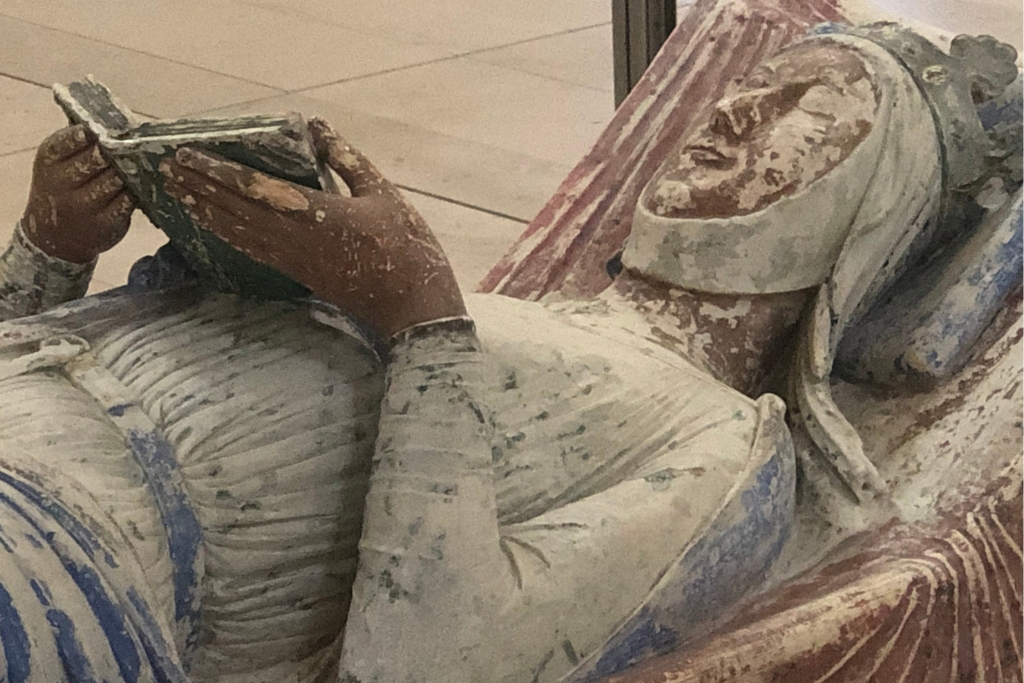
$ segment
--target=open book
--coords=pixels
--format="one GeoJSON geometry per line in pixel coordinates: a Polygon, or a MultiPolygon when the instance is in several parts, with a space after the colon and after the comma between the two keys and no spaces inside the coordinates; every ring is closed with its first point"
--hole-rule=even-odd
{"type": "Polygon", "coordinates": [[[318,162],[305,121],[300,115],[238,117],[234,118],[143,121],[115,98],[105,86],[89,77],[85,80],[53,87],[55,98],[73,124],[84,124],[96,137],[101,148],[151,222],[167,234],[170,241],[202,279],[223,291],[271,299],[301,298],[310,294],[304,287],[276,271],[256,262],[199,226],[190,218],[184,206],[165,192],[159,164],[183,146],[211,152],[279,178],[316,189],[336,191],[337,187],[329,171],[318,162]]]}

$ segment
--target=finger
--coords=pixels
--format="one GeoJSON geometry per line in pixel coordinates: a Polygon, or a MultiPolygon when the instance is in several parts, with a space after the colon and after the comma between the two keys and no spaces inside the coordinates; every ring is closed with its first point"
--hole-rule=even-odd
{"type": "Polygon", "coordinates": [[[109,163],[101,152],[98,146],[94,145],[61,162],[67,167],[65,178],[73,187],[81,187],[110,168],[109,163]]]}
{"type": "Polygon", "coordinates": [[[111,207],[119,207],[119,213],[125,213],[129,216],[137,207],[134,197],[126,191],[122,191],[111,196],[102,209],[105,210],[111,207]]]}
{"type": "Polygon", "coordinates": [[[324,162],[328,162],[328,150],[333,141],[341,140],[341,136],[335,131],[325,119],[318,117],[313,117],[307,121],[307,127],[310,133],[317,156],[320,161],[324,162]]]}
{"type": "Polygon", "coordinates": [[[212,204],[234,215],[240,220],[251,222],[265,221],[273,218],[265,207],[219,185],[211,182],[210,178],[169,161],[160,167],[171,175],[165,181],[165,188],[173,197],[187,206],[200,206],[212,204]]]}
{"type": "Polygon", "coordinates": [[[168,176],[164,183],[166,191],[184,204],[187,212],[200,227],[211,232],[252,258],[294,278],[312,288],[315,259],[311,261],[308,249],[310,234],[322,221],[323,211],[315,211],[313,222],[302,217],[298,220],[289,219],[281,212],[249,198],[240,196],[218,184],[211,184],[210,178],[173,162],[169,162],[160,168],[168,176]]]}
{"type": "Polygon", "coordinates": [[[114,170],[109,167],[80,187],[76,192],[86,204],[94,206],[104,206],[108,204],[120,193],[124,190],[124,183],[114,170]]]}
{"type": "Polygon", "coordinates": [[[240,247],[265,249],[268,242],[266,238],[271,226],[276,223],[276,214],[254,220],[251,215],[251,208],[243,205],[244,200],[224,190],[210,189],[208,180],[198,184],[208,186],[198,190],[192,186],[187,186],[177,181],[187,179],[187,169],[180,169],[184,172],[165,182],[165,190],[173,197],[183,204],[187,213],[202,228],[220,236],[234,246],[240,247]]]}
{"type": "Polygon", "coordinates": [[[323,160],[338,173],[348,186],[353,197],[358,197],[395,191],[394,187],[363,154],[351,146],[322,119],[313,118],[308,125],[318,157],[323,160]]]}
{"type": "Polygon", "coordinates": [[[115,198],[96,215],[98,224],[110,226],[116,229],[111,236],[113,245],[121,240],[127,232],[130,222],[130,217],[135,208],[132,198],[126,193],[122,193],[115,198]]]}
{"type": "Polygon", "coordinates": [[[255,260],[274,268],[280,268],[274,253],[267,245],[266,232],[262,226],[254,226],[243,224],[238,217],[211,203],[187,207],[187,212],[192,220],[201,228],[212,233],[233,247],[255,260]]]}
{"type": "Polygon", "coordinates": [[[91,142],[91,137],[84,126],[80,124],[66,127],[50,135],[42,144],[40,150],[40,158],[45,163],[50,164],[73,156],[87,148],[91,142]]]}
{"type": "Polygon", "coordinates": [[[207,153],[183,148],[177,151],[175,163],[200,175],[229,191],[250,201],[258,203],[276,212],[306,212],[319,207],[322,203],[317,196],[317,191],[269,176],[253,169],[207,153]]]}

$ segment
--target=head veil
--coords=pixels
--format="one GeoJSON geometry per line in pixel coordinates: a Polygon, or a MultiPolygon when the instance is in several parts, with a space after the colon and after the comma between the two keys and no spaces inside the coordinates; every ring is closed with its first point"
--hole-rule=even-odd
{"type": "Polygon", "coordinates": [[[874,171],[849,225],[840,253],[828,277],[815,294],[811,311],[802,325],[791,388],[795,422],[803,424],[814,441],[859,498],[886,488],[875,467],[864,454],[861,438],[832,401],[829,379],[840,339],[847,328],[857,322],[919,251],[919,246],[930,242],[929,236],[938,229],[943,187],[943,156],[931,108],[910,73],[886,49],[866,39],[847,35],[832,35],[831,39],[856,46],[872,67],[882,97],[875,126],[883,138],[874,171]]]}
{"type": "Polygon", "coordinates": [[[641,197],[630,238],[623,253],[623,264],[685,288],[718,293],[763,294],[818,286],[811,310],[799,331],[799,347],[792,379],[790,405],[795,422],[805,426],[811,438],[859,497],[884,488],[884,482],[864,454],[860,436],[833,403],[829,380],[840,338],[885,290],[938,222],[943,188],[943,153],[932,109],[909,70],[887,49],[866,38],[847,34],[814,35],[804,40],[839,43],[857,51],[864,61],[877,94],[878,107],[872,131],[842,164],[800,191],[750,215],[724,219],[670,219],[652,214],[641,197]]]}

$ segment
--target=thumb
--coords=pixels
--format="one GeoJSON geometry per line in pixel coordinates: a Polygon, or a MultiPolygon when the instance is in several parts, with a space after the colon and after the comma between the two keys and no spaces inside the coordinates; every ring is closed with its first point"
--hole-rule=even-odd
{"type": "Polygon", "coordinates": [[[364,155],[350,145],[321,118],[312,118],[308,125],[314,144],[317,155],[339,174],[349,188],[353,197],[357,197],[394,192],[394,187],[364,155]]]}

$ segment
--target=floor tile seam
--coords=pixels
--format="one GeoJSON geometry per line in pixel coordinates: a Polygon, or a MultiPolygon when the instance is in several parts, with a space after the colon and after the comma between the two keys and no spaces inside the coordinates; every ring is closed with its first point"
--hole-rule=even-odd
{"type": "Polygon", "coordinates": [[[23,83],[43,88],[50,88],[51,86],[20,76],[0,70],[0,77],[3,77],[23,83]]]}
{"type": "Polygon", "coordinates": [[[27,147],[6,152],[0,153],[0,158],[11,156],[28,152],[35,150],[38,146],[38,144],[27,147]]]}
{"type": "Polygon", "coordinates": [[[607,26],[611,26],[611,22],[602,22],[593,24],[582,26],[524,39],[486,48],[480,48],[462,53],[458,56],[467,56],[505,49],[543,40],[559,37],[607,26]]]}
{"type": "Polygon", "coordinates": [[[404,191],[416,194],[447,203],[469,209],[524,225],[528,225],[530,221],[526,219],[482,206],[436,193],[395,182],[395,186],[404,191]]]}
{"type": "MultiPolygon", "coordinates": [[[[395,182],[395,186],[407,189],[413,193],[472,209],[525,224],[530,223],[528,219],[481,206],[450,197],[433,193],[429,190],[402,184],[395,182]]],[[[284,95],[272,95],[243,102],[239,102],[192,113],[186,116],[215,116],[219,110],[228,109],[238,106],[254,104],[266,100],[277,99],[284,95]]],[[[463,142],[482,146],[497,152],[510,152],[499,147],[475,140],[471,140],[430,128],[421,128],[426,132],[459,142],[463,142]]],[[[369,114],[376,119],[400,126],[410,126],[408,122],[372,114],[369,114]]],[[[327,104],[332,103],[328,100],[320,99],[299,93],[288,93],[294,95],[300,95],[309,99],[327,104]]],[[[525,157],[548,163],[558,163],[553,160],[543,159],[539,157],[532,157],[528,154],[518,153],[525,157]]],[[[355,112],[357,114],[367,114],[369,113],[355,112]]]]}
{"type": "MultiPolygon", "coordinates": [[[[209,68],[146,51],[113,43],[108,41],[79,33],[56,28],[32,21],[8,15],[0,11],[1,17],[47,30],[69,35],[102,45],[153,58],[237,81],[243,83],[273,90],[274,94],[266,96],[271,97],[289,94],[299,94],[311,90],[353,80],[358,80],[457,58],[463,54],[447,54],[442,57],[344,78],[321,84],[316,84],[297,89],[289,89],[264,83],[243,77],[214,70],[209,68]]],[[[357,32],[356,30],[338,26],[346,31],[357,32]]],[[[414,47],[422,47],[409,43],[402,43],[414,47]]]]}
{"type": "MultiPolygon", "coordinates": [[[[534,38],[527,39],[499,46],[468,52],[461,55],[475,62],[486,64],[519,72],[553,81],[559,83],[563,83],[603,93],[613,93],[613,89],[598,88],[594,86],[525,69],[518,67],[492,63],[477,57],[480,55],[552,38],[555,38],[601,27],[610,26],[610,21],[590,25],[534,38]]],[[[609,47],[611,38],[609,35],[609,47]]]]}
{"type": "MultiPolygon", "coordinates": [[[[525,225],[529,224],[530,220],[469,202],[426,190],[395,182],[395,186],[405,191],[435,199],[440,201],[476,211],[525,225]]],[[[0,158],[28,152],[35,150],[38,146],[34,145],[8,152],[0,153],[0,158]]]]}
{"type": "Polygon", "coordinates": [[[145,56],[212,74],[247,84],[261,87],[276,91],[279,94],[287,94],[287,90],[271,85],[243,77],[225,73],[202,66],[131,47],[117,44],[109,41],[75,32],[57,28],[0,12],[0,17],[12,20],[47,30],[69,35],[102,45],[115,48],[136,54],[145,56]]]}
{"type": "MultiPolygon", "coordinates": [[[[548,34],[526,38],[509,43],[461,52],[453,52],[435,61],[441,61],[480,52],[500,49],[534,41],[569,34],[602,26],[611,26],[611,21],[606,21],[588,25],[566,29],[548,34]]],[[[250,0],[234,0],[240,4],[304,20],[321,21],[330,25],[349,31],[359,32],[366,29],[346,24],[339,23],[335,21],[318,19],[308,14],[274,6],[269,7],[250,0]]],[[[437,49],[448,51],[445,47],[429,42],[412,42],[401,40],[395,41],[414,47],[437,49]]],[[[395,40],[394,36],[370,31],[372,36],[390,40],[395,40]]],[[[322,87],[335,84],[328,83],[318,87],[322,87]]],[[[366,76],[359,76],[353,78],[363,78],[366,76]]],[[[402,69],[411,67],[398,67],[402,69]]]]}
{"type": "MultiPolygon", "coordinates": [[[[4,77],[47,90],[52,90],[52,84],[46,84],[26,78],[0,71],[0,77],[4,77]]],[[[159,119],[161,117],[140,110],[132,109],[132,113],[152,119],[159,119]]],[[[224,105],[228,107],[232,105],[224,105]]]]}
{"type": "Polygon", "coordinates": [[[312,91],[333,86],[351,82],[364,80],[394,73],[459,59],[462,55],[447,55],[442,57],[426,60],[412,64],[394,67],[370,73],[346,77],[332,81],[287,91],[287,94],[298,95],[305,95],[312,91]]]}
{"type": "Polygon", "coordinates": [[[274,100],[294,94],[287,91],[283,91],[278,93],[235,102],[227,103],[212,107],[187,111],[179,117],[174,117],[183,119],[194,117],[215,117],[220,116],[216,112],[227,109],[231,109],[244,106],[247,107],[261,102],[274,100]]]}
{"type": "MultiPolygon", "coordinates": [[[[385,69],[378,72],[347,77],[333,81],[289,91],[289,94],[304,94],[314,90],[367,79],[422,67],[469,57],[483,53],[512,47],[604,26],[609,26],[610,22],[600,23],[529,38],[500,45],[455,53],[441,57],[412,64],[385,69]]],[[[501,66],[478,60],[470,60],[482,64],[521,72],[555,81],[555,82],[577,84],[567,81],[508,67],[501,66]]],[[[606,92],[600,89],[589,86],[579,85],[582,87],[606,92]]]]}
{"type": "Polygon", "coordinates": [[[469,60],[478,63],[510,70],[551,81],[584,89],[607,94],[614,94],[614,88],[603,88],[592,85],[550,75],[515,66],[511,66],[506,64],[495,64],[472,55],[465,57],[469,60]]]}

